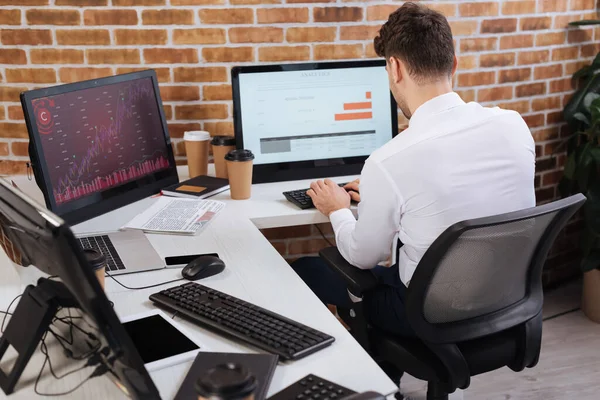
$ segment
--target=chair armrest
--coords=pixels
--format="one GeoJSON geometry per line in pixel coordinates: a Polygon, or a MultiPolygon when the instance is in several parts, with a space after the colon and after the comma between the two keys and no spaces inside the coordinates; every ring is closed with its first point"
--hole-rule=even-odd
{"type": "Polygon", "coordinates": [[[352,265],[345,260],[336,247],[330,247],[320,251],[319,254],[333,270],[339,274],[348,284],[348,288],[353,295],[360,297],[364,292],[374,288],[379,283],[370,270],[362,270],[352,265]]]}

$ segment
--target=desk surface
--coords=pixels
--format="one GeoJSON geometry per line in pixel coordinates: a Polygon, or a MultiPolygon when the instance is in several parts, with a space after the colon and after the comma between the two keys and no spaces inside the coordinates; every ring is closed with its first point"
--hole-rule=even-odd
{"type": "MultiPolygon", "coordinates": [[[[302,281],[264,237],[257,227],[270,227],[323,222],[327,220],[314,210],[301,211],[282,199],[281,191],[302,187],[307,181],[280,183],[253,186],[252,199],[244,201],[229,200],[227,192],[213,198],[227,202],[227,207],[204,231],[194,237],[167,235],[148,235],[151,242],[161,256],[214,252],[218,252],[228,267],[222,273],[199,282],[251,302],[330,334],[336,338],[333,345],[306,358],[277,367],[269,392],[270,396],[309,373],[313,373],[357,391],[375,390],[387,394],[396,388],[392,382],[302,281]]],[[[115,310],[120,318],[154,308],[148,299],[149,294],[178,283],[152,289],[132,291],[121,287],[107,278],[106,293],[115,304],[115,310]]],[[[21,292],[27,284],[35,282],[40,273],[34,268],[14,268],[2,253],[0,268],[0,309],[5,309],[12,298],[21,292]]],[[[155,200],[148,198],[73,227],[74,232],[96,232],[116,229],[155,200]]],[[[176,317],[175,321],[182,325],[209,351],[236,352],[253,352],[250,348],[223,338],[176,317]]],[[[163,398],[172,399],[192,362],[151,373],[152,377],[163,398]]],[[[122,398],[121,393],[105,378],[96,378],[67,398],[122,398]]],[[[120,276],[119,280],[126,285],[141,286],[179,278],[181,269],[166,269],[158,271],[120,276]]],[[[33,394],[33,383],[43,360],[37,351],[36,356],[27,368],[16,393],[9,398],[30,398],[33,394]]],[[[42,391],[66,391],[91,373],[86,371],[57,382],[47,378],[43,380],[42,391]]],[[[15,177],[15,181],[20,188],[43,204],[40,191],[24,177],[15,177]]],[[[347,181],[352,178],[342,178],[335,181],[347,181]]],[[[47,368],[44,377],[49,375],[47,368]]]]}

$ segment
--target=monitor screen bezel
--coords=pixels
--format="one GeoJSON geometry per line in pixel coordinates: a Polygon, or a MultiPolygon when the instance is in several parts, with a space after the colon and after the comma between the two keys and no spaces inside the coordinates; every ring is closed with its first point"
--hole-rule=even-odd
{"type": "MultiPolygon", "coordinates": [[[[369,156],[359,156],[342,158],[262,164],[253,166],[253,183],[261,183],[352,175],[360,174],[365,161],[369,156]]],[[[360,60],[325,62],[314,62],[264,65],[244,66],[237,66],[232,68],[231,73],[233,105],[233,115],[234,133],[236,141],[236,147],[240,149],[244,148],[239,76],[243,74],[274,72],[356,68],[385,67],[386,63],[385,59],[373,59],[371,60],[360,60]]],[[[390,91],[391,123],[392,138],[398,134],[398,114],[396,101],[390,91]]]]}
{"type": "Polygon", "coordinates": [[[28,91],[21,93],[21,100],[30,141],[29,150],[32,167],[36,181],[43,193],[47,208],[70,224],[76,224],[142,199],[158,192],[163,188],[179,181],[171,139],[169,134],[155,71],[150,69],[123,74],[28,91]],[[45,161],[44,152],[39,131],[35,119],[32,102],[36,99],[47,97],[103,86],[127,82],[146,78],[151,79],[162,125],[169,164],[168,168],[92,195],[79,198],[57,206],[54,199],[48,166],[45,161]]]}

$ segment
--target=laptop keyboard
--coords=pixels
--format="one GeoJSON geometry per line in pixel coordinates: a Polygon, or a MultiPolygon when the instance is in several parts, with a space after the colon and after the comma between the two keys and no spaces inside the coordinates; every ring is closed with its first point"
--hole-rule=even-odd
{"type": "Polygon", "coordinates": [[[88,248],[96,250],[106,256],[107,262],[107,267],[109,271],[123,270],[125,267],[108,235],[100,235],[98,236],[91,236],[78,238],[82,248],[88,248]]]}

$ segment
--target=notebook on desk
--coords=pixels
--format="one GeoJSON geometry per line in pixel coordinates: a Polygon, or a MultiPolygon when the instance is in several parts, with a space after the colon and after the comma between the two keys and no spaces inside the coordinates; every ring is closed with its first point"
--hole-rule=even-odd
{"type": "Polygon", "coordinates": [[[162,189],[161,193],[167,196],[198,199],[202,199],[210,197],[229,189],[229,183],[228,179],[219,178],[207,176],[198,176],[167,187],[162,189]]]}
{"type": "Polygon", "coordinates": [[[194,386],[197,379],[204,373],[210,369],[220,364],[229,363],[237,363],[242,365],[250,371],[256,378],[258,382],[258,386],[255,393],[254,400],[265,400],[278,360],[278,356],[270,354],[221,353],[207,352],[200,352],[196,357],[176,395],[174,400],[186,400],[198,398],[194,386]]]}

